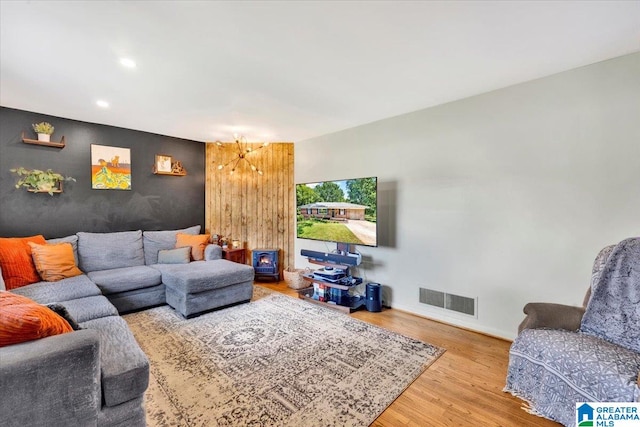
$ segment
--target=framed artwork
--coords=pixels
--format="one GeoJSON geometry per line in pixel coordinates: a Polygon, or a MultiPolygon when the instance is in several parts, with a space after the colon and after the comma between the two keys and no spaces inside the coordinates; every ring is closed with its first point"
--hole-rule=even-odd
{"type": "Polygon", "coordinates": [[[167,155],[156,154],[155,159],[155,168],[156,172],[172,173],[172,157],[167,155]]]}
{"type": "Polygon", "coordinates": [[[131,190],[131,162],[130,149],[126,148],[98,145],[92,143],[91,145],[92,189],[131,190]]]}

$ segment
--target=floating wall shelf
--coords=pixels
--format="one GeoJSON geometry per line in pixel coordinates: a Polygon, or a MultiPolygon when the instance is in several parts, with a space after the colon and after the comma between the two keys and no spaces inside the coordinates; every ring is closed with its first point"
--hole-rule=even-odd
{"type": "Polygon", "coordinates": [[[28,144],[45,146],[59,148],[64,148],[66,144],[65,143],[65,137],[63,136],[60,142],[48,142],[25,138],[24,132],[22,132],[22,142],[28,144]]]}
{"type": "MultiPolygon", "coordinates": [[[[63,184],[62,180],[57,182],[57,187],[51,190],[52,193],[62,193],[63,191],[63,184]]],[[[48,191],[38,190],[37,190],[29,188],[27,190],[28,192],[37,193],[42,193],[46,194],[50,193],[48,191]]]]}
{"type": "Polygon", "coordinates": [[[185,176],[187,175],[186,172],[179,173],[167,172],[158,172],[154,171],[153,173],[157,175],[162,175],[179,176],[185,176]]]}
{"type": "Polygon", "coordinates": [[[187,174],[187,172],[186,171],[175,173],[177,172],[161,172],[157,171],[155,167],[153,169],[153,174],[160,175],[179,176],[186,176],[187,174]]]}

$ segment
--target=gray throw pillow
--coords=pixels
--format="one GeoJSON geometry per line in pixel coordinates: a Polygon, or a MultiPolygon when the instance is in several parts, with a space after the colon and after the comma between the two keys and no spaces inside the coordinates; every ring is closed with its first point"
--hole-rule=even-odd
{"type": "Polygon", "coordinates": [[[199,225],[194,226],[179,230],[147,231],[143,231],[143,240],[145,264],[148,265],[152,265],[158,263],[158,252],[161,250],[166,250],[176,248],[176,237],[177,233],[189,234],[196,235],[200,234],[201,226],[199,225]]]}
{"type": "Polygon", "coordinates": [[[191,246],[187,247],[183,247],[174,249],[164,250],[160,250],[158,253],[158,264],[185,264],[190,262],[191,246]]]}

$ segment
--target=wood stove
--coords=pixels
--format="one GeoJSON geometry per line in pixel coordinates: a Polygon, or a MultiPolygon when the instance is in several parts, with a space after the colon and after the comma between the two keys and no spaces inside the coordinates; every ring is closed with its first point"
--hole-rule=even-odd
{"type": "Polygon", "coordinates": [[[279,282],[280,278],[278,258],[279,249],[254,249],[252,252],[252,263],[255,273],[255,280],[274,279],[279,282]]]}

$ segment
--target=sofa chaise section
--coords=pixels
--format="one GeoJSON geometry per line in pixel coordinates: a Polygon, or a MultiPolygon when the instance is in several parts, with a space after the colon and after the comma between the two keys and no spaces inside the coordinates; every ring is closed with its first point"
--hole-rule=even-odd
{"type": "Polygon", "coordinates": [[[162,272],[163,281],[166,286],[166,302],[185,317],[191,317],[216,308],[249,301],[252,297],[253,287],[254,271],[251,266],[236,263],[222,259],[192,262],[187,265],[157,265],[153,267],[162,272]]]}

